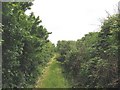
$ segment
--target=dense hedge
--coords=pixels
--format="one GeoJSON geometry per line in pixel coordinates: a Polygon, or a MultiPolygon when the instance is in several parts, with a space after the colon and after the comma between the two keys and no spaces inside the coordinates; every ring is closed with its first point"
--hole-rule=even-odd
{"type": "Polygon", "coordinates": [[[5,88],[20,87],[18,88],[27,87],[33,87],[37,79],[41,72],[39,67],[43,68],[53,55],[54,50],[54,46],[48,39],[48,37],[50,33],[41,25],[40,26],[41,21],[39,17],[36,18],[32,12],[30,16],[26,16],[25,11],[29,9],[32,4],[32,2],[11,2],[13,3],[8,2],[4,2],[2,6],[3,11],[2,16],[3,31],[2,34],[3,39],[2,46],[2,54],[3,58],[2,65],[2,83],[3,83],[2,87],[5,88]]]}
{"type": "Polygon", "coordinates": [[[118,40],[119,42],[118,34],[120,31],[120,23],[117,22],[120,20],[120,19],[118,14],[114,15],[109,17],[104,21],[100,31],[98,32],[90,32],[90,33],[85,35],[83,38],[79,39],[76,41],[58,41],[57,48],[59,55],[58,60],[64,59],[64,63],[63,61],[62,64],[67,76],[66,77],[73,83],[71,83],[73,87],[88,88],[101,88],[118,87],[118,80],[119,82],[118,73],[118,46],[119,48],[118,40]]]}

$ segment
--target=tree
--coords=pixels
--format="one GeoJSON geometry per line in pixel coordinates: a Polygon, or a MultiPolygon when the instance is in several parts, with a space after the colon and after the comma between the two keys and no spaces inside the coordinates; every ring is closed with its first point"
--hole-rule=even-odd
{"type": "Polygon", "coordinates": [[[25,12],[28,8],[29,10],[32,3],[33,2],[9,2],[5,3],[4,1],[3,5],[2,10],[3,8],[3,17],[2,21],[3,27],[3,31],[2,36],[4,41],[3,41],[2,45],[3,51],[2,55],[3,57],[2,68],[3,88],[7,88],[5,87],[11,88],[16,87],[21,88],[29,87],[33,87],[37,79],[41,72],[39,69],[43,64],[45,67],[45,63],[44,62],[48,61],[52,56],[53,54],[50,52],[54,52],[53,48],[54,48],[51,42],[49,42],[48,37],[50,33],[41,25],[40,26],[41,21],[38,16],[36,19],[33,13],[29,16],[26,15],[25,12]],[[44,55],[44,54],[50,56],[46,58],[44,55]],[[51,50],[49,51],[49,53],[47,49],[51,50]]]}

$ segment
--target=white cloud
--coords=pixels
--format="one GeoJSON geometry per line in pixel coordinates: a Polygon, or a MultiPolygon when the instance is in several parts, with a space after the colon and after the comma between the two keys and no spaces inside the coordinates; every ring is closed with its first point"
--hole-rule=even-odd
{"type": "Polygon", "coordinates": [[[42,24],[46,27],[48,31],[52,32],[52,36],[51,34],[49,38],[53,43],[57,43],[58,40],[76,40],[80,38],[85,34],[89,32],[94,31],[98,29],[100,24],[100,19],[102,19],[106,17],[107,15],[105,11],[106,9],[111,14],[115,13],[114,9],[117,8],[116,6],[119,0],[35,0],[34,3],[33,7],[32,5],[32,10],[35,14],[36,16],[40,16],[43,22],[42,24]]]}

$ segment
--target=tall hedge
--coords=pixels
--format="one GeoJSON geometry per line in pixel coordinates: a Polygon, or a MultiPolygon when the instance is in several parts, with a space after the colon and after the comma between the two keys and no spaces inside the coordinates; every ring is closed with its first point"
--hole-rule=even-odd
{"type": "Polygon", "coordinates": [[[37,79],[41,72],[39,67],[43,67],[50,59],[53,55],[52,53],[54,52],[54,46],[48,39],[49,33],[44,26],[40,25],[41,21],[42,22],[40,18],[39,17],[35,17],[34,13],[30,13],[32,14],[29,16],[25,14],[25,11],[31,8],[32,2],[4,2],[2,6],[3,6],[2,9],[2,18],[3,30],[2,35],[3,39],[2,46],[3,51],[2,54],[3,58],[2,65],[2,78],[3,88],[8,88],[17,87],[21,88],[28,87],[33,87],[37,79]]]}
{"type": "Polygon", "coordinates": [[[66,73],[68,80],[71,80],[72,84],[73,87],[88,88],[111,88],[118,87],[119,83],[119,72],[118,74],[119,66],[118,67],[119,60],[118,58],[119,54],[118,50],[119,44],[119,38],[118,38],[120,30],[119,19],[120,19],[118,14],[116,14],[109,17],[105,20],[104,21],[99,32],[91,32],[75,42],[73,42],[77,44],[74,46],[70,43],[68,44],[69,41],[60,41],[58,42],[57,46],[59,54],[60,54],[58,59],[64,58],[65,61],[62,63],[63,65],[64,70],[66,73]],[[70,46],[70,45],[74,47],[67,48],[70,46]],[[75,48],[77,49],[74,49],[75,48]]]}

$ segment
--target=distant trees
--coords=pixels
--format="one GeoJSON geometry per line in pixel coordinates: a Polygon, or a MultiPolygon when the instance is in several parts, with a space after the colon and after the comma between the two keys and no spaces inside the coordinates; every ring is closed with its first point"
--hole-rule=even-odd
{"type": "Polygon", "coordinates": [[[73,87],[88,88],[103,88],[118,87],[118,79],[119,81],[118,74],[118,49],[119,45],[118,40],[119,42],[118,34],[120,31],[119,18],[119,14],[114,14],[116,15],[111,16],[106,19],[101,27],[101,31],[99,32],[90,32],[90,33],[85,35],[83,38],[77,40],[76,43],[74,40],[74,44],[69,41],[58,41],[57,47],[60,55],[59,55],[58,59],[64,58],[63,67],[67,74],[67,78],[70,80],[71,80],[73,87]]]}
{"type": "Polygon", "coordinates": [[[40,68],[44,67],[45,65],[50,59],[53,55],[55,46],[47,39],[49,35],[49,33],[41,24],[40,26],[41,21],[39,17],[35,18],[35,16],[32,12],[30,16],[26,16],[25,12],[28,8],[29,10],[32,3],[33,2],[8,2],[4,2],[2,6],[3,11],[2,22],[3,26],[2,28],[3,30],[2,35],[3,39],[2,46],[2,54],[3,58],[2,65],[2,87],[5,88],[20,87],[18,88],[33,87],[37,79],[39,74],[41,73],[40,68]]]}

